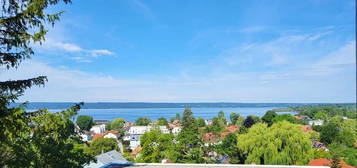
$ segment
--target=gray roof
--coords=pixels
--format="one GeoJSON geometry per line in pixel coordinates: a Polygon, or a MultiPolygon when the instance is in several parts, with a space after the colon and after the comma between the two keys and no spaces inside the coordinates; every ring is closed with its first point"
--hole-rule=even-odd
{"type": "Polygon", "coordinates": [[[99,168],[114,167],[119,166],[121,167],[130,164],[132,164],[126,160],[120,153],[114,150],[111,151],[107,152],[96,156],[97,162],[98,163],[92,162],[88,165],[84,165],[84,168],[99,168]]]}
{"type": "Polygon", "coordinates": [[[98,162],[100,162],[104,164],[112,163],[125,164],[129,162],[118,152],[114,150],[107,152],[96,156],[98,162]]]}

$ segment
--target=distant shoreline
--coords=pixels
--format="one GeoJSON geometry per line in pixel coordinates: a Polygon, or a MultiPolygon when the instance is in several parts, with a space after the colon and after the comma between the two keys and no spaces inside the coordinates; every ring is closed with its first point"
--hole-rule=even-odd
{"type": "MultiPolygon", "coordinates": [[[[257,107],[255,108],[264,107],[274,107],[279,108],[295,106],[323,105],[353,105],[356,103],[230,103],[226,102],[204,103],[165,103],[143,102],[89,102],[84,104],[83,109],[115,109],[138,108],[183,108],[187,107],[196,108],[234,108],[238,107],[243,108],[248,107],[246,108],[257,107]]],[[[38,109],[42,108],[55,109],[65,109],[70,107],[76,104],[75,102],[31,102],[26,105],[26,109],[38,109]]],[[[11,106],[17,106],[22,103],[17,102],[9,105],[11,106]]]]}

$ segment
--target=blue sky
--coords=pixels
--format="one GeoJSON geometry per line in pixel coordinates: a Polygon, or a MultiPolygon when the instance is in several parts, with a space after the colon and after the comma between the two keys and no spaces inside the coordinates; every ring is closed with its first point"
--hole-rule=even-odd
{"type": "Polygon", "coordinates": [[[20,69],[2,72],[2,79],[33,77],[37,75],[48,75],[49,83],[44,87],[30,89],[20,100],[39,101],[125,101],[170,102],[354,102],[356,98],[355,59],[355,0],[307,0],[303,1],[287,0],[198,0],[194,1],[166,0],[106,0],[105,2],[97,0],[76,0],[70,5],[62,5],[49,9],[49,11],[65,10],[60,22],[50,29],[46,41],[42,46],[34,45],[36,53],[31,60],[25,61],[20,69]]]}

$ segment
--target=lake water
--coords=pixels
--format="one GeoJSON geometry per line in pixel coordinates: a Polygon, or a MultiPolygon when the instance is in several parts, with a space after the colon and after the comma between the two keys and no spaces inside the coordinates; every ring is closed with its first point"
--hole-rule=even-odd
{"type": "MultiPolygon", "coordinates": [[[[123,118],[127,121],[131,121],[131,122],[135,121],[138,117],[147,117],[151,119],[151,120],[155,120],[161,117],[163,117],[169,120],[170,118],[175,117],[176,113],[180,113],[181,117],[184,110],[184,108],[120,108],[118,109],[82,109],[79,111],[79,115],[87,115],[91,116],[95,119],[112,120],[116,118],[123,118]]],[[[249,115],[263,116],[266,111],[276,108],[277,107],[211,107],[209,108],[191,108],[195,118],[196,117],[201,117],[205,119],[210,119],[217,115],[220,110],[224,111],[227,119],[229,119],[229,115],[233,112],[237,113],[245,117],[249,115]]],[[[52,111],[59,111],[59,109],[53,109],[52,111]]]]}

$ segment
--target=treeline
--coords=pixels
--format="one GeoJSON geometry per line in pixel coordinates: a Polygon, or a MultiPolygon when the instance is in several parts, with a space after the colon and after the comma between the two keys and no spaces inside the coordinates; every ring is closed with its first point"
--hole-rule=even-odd
{"type": "Polygon", "coordinates": [[[355,119],[357,117],[356,104],[352,103],[347,103],[345,104],[330,104],[314,105],[294,106],[281,108],[273,109],[273,111],[278,112],[296,112],[300,115],[305,115],[311,117],[309,118],[314,118],[315,115],[320,112],[325,114],[330,117],[332,117],[337,116],[337,115],[355,119]]]}
{"type": "Polygon", "coordinates": [[[345,160],[349,164],[356,166],[357,154],[354,144],[356,140],[356,121],[352,119],[343,119],[342,116],[327,117],[324,124],[320,126],[313,126],[312,130],[304,132],[302,128],[307,122],[289,114],[278,114],[274,111],[268,111],[263,117],[249,116],[245,118],[236,113],[230,114],[230,122],[227,121],[223,111],[219,112],[217,116],[212,119],[212,124],[206,125],[203,119],[194,117],[191,109],[187,108],[180,119],[183,127],[182,131],[176,136],[162,133],[158,130],[151,131],[144,134],[141,139],[141,144],[142,150],[136,158],[130,158],[137,162],[160,162],[164,159],[168,159],[173,162],[182,163],[223,163],[226,161],[237,164],[266,164],[289,165],[305,165],[313,159],[320,158],[337,158],[345,160]],[[220,136],[228,131],[224,128],[228,126],[238,126],[239,130],[225,136],[220,136]],[[326,145],[329,151],[327,151],[314,147],[313,144],[320,141],[326,145]],[[204,140],[207,135],[214,137],[219,140],[204,140]]]}

